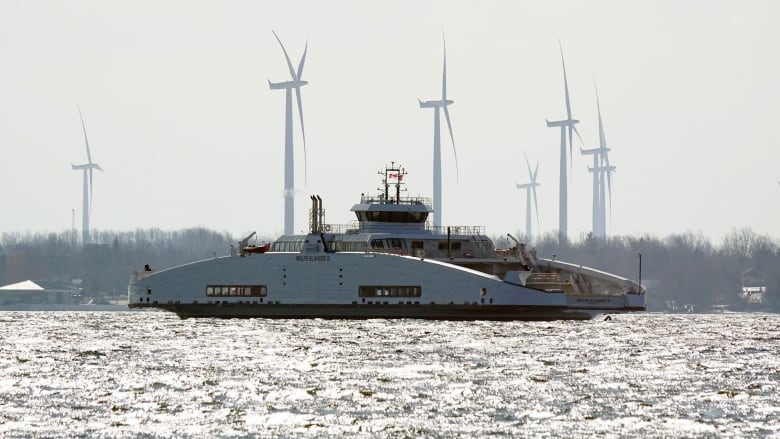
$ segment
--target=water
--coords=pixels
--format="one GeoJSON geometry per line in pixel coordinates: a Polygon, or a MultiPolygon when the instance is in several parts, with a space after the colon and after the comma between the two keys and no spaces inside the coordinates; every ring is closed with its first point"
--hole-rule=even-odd
{"type": "Polygon", "coordinates": [[[96,436],[101,437],[586,437],[780,437],[780,315],[755,314],[670,315],[641,313],[583,322],[480,322],[269,320],[181,320],[166,312],[0,312],[0,437],[96,436]]]}

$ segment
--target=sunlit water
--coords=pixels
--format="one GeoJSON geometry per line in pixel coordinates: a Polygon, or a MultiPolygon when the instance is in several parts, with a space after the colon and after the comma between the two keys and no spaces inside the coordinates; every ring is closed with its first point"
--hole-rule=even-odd
{"type": "Polygon", "coordinates": [[[671,315],[641,313],[583,322],[433,322],[408,320],[332,321],[180,319],[166,312],[0,312],[0,437],[96,436],[105,437],[253,437],[520,437],[525,436],[780,437],[780,316],[765,314],[671,315]]]}

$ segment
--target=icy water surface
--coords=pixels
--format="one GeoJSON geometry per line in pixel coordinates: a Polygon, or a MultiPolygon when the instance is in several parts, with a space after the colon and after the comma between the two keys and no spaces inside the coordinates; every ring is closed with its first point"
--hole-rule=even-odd
{"type": "Polygon", "coordinates": [[[0,312],[0,437],[14,437],[406,437],[780,437],[780,316],[764,314],[672,315],[640,313],[584,322],[436,322],[405,320],[334,321],[312,320],[181,320],[166,312],[0,312]]]}

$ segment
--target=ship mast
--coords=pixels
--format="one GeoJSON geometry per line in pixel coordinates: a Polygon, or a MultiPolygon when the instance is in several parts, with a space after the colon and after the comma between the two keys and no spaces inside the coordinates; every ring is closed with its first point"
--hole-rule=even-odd
{"type": "MultiPolygon", "coordinates": [[[[393,161],[389,167],[386,165],[384,172],[383,184],[384,186],[384,200],[392,202],[389,196],[389,191],[392,179],[394,181],[395,191],[395,203],[400,205],[400,195],[403,177],[406,173],[405,169],[400,166],[396,166],[393,161]]],[[[378,173],[382,176],[382,170],[378,173]]]]}

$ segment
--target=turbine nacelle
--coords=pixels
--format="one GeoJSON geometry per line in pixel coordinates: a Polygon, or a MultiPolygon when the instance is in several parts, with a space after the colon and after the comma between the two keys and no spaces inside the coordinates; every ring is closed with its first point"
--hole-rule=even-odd
{"type": "Polygon", "coordinates": [[[440,100],[422,101],[418,99],[420,108],[430,108],[445,107],[449,105],[454,103],[454,101],[448,99],[440,100]]]}
{"type": "Polygon", "coordinates": [[[582,155],[593,155],[605,153],[610,151],[610,148],[600,147],[599,148],[587,149],[580,149],[582,155]]]}
{"type": "Polygon", "coordinates": [[[102,171],[103,171],[101,167],[97,164],[93,163],[89,163],[87,164],[75,165],[71,164],[72,168],[72,170],[83,170],[96,169],[102,171]]]}
{"type": "Polygon", "coordinates": [[[531,182],[533,183],[520,184],[516,183],[516,188],[519,189],[527,189],[534,188],[540,185],[540,183],[539,183],[531,182]]]}
{"type": "Polygon", "coordinates": [[[272,83],[270,80],[268,81],[270,89],[274,90],[279,89],[289,89],[298,88],[307,85],[309,81],[298,80],[279,82],[281,83],[272,83]]]}
{"type": "Polygon", "coordinates": [[[548,127],[572,127],[576,124],[579,123],[579,120],[573,119],[569,119],[554,121],[550,121],[546,119],[547,128],[548,127]]]}

